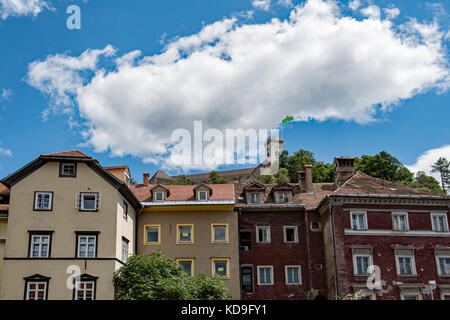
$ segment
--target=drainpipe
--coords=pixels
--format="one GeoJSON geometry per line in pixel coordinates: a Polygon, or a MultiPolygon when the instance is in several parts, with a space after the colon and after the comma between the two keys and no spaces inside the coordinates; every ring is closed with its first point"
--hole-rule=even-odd
{"type": "Polygon", "coordinates": [[[334,217],[333,215],[331,203],[331,201],[330,199],[329,207],[331,222],[332,230],[332,234],[333,254],[334,261],[335,275],[335,294],[336,298],[339,297],[339,290],[338,283],[339,285],[338,278],[337,261],[336,254],[335,235],[334,217]]]}
{"type": "MultiPolygon", "coordinates": [[[[240,227],[241,207],[239,207],[238,210],[237,224],[238,234],[238,241],[237,245],[238,249],[238,261],[239,265],[238,267],[239,285],[239,299],[242,300],[242,288],[241,269],[241,260],[240,251],[241,253],[240,246],[240,227]]],[[[253,276],[253,271],[252,273],[252,278],[253,276]]],[[[253,278],[252,281],[253,283],[253,278]]]]}
{"type": "MultiPolygon", "coordinates": [[[[141,204],[141,208],[139,208],[135,215],[135,234],[134,255],[137,255],[138,253],[138,217],[143,211],[143,207],[141,204]]],[[[142,236],[145,237],[145,235],[142,236]]]]}

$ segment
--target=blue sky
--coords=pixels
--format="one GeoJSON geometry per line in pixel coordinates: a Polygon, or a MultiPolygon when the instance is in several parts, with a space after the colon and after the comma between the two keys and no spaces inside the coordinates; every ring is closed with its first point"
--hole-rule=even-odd
{"type": "MultiPolygon", "coordinates": [[[[238,127],[270,128],[286,114],[293,113],[298,121],[289,123],[284,129],[285,147],[291,153],[301,148],[313,151],[319,161],[331,162],[334,156],[359,156],[387,150],[415,170],[428,170],[430,162],[439,155],[450,157],[450,113],[448,53],[450,1],[357,1],[323,2],[319,0],[299,1],[235,0],[148,1],[142,0],[34,1],[41,11],[32,13],[7,11],[8,0],[0,0],[0,168],[0,177],[6,176],[41,154],[76,149],[80,150],[99,160],[103,166],[128,164],[134,177],[140,182],[143,171],[153,173],[162,166],[175,173],[178,169],[165,164],[167,141],[170,132],[184,122],[189,129],[192,116],[184,116],[189,100],[199,99],[199,112],[197,120],[203,120],[208,127],[223,129],[221,114],[238,127]],[[214,50],[232,31],[256,26],[245,45],[238,42],[227,43],[229,51],[249,50],[256,52],[253,61],[244,61],[244,67],[256,60],[263,65],[275,65],[259,75],[258,63],[247,72],[238,67],[237,89],[222,70],[211,68],[203,51],[205,47],[214,50]],[[292,51],[293,57],[302,56],[302,60],[288,60],[282,52],[278,58],[272,54],[261,57],[258,53],[267,41],[267,47],[273,46],[271,28],[297,29],[294,22],[280,26],[296,10],[304,10],[295,21],[305,36],[305,43],[292,51]],[[180,39],[199,34],[207,25],[219,25],[214,45],[204,39],[200,47],[190,44],[178,60],[164,63],[164,73],[146,66],[145,58],[167,53],[171,44],[181,50],[185,49],[180,39]],[[314,37],[314,43],[308,43],[308,27],[322,18],[322,9],[333,15],[334,22],[323,29],[339,24],[343,29],[331,46],[324,33],[314,37]],[[66,26],[66,9],[71,3],[81,7],[81,30],[68,30],[66,26]],[[412,21],[417,21],[419,30],[434,23],[435,28],[427,29],[429,39],[420,39],[406,48],[395,41],[403,37],[412,42],[418,35],[404,28],[412,28],[412,21]],[[139,49],[141,59],[122,69],[113,60],[139,49]],[[87,53],[95,62],[76,69],[72,63],[86,63],[80,58],[86,50],[101,50],[107,51],[87,53]],[[238,89],[243,87],[248,108],[234,107],[238,89]],[[378,27],[388,20],[397,32],[379,31],[378,27]],[[386,39],[391,40],[392,57],[380,49],[386,39]],[[303,55],[304,49],[317,48],[319,58],[303,55]],[[147,72],[154,76],[149,82],[136,80],[147,72]],[[271,94],[261,98],[256,97],[266,85],[271,94]],[[353,45],[363,48],[350,56],[347,49],[353,45]],[[190,81],[199,87],[178,89],[180,82],[183,86],[190,81]],[[189,68],[177,63],[185,58],[191,72],[174,70],[189,68]],[[368,91],[359,95],[353,89],[360,84],[368,91]],[[366,25],[373,29],[364,47],[366,25]],[[164,106],[164,113],[151,103],[153,99],[164,106]],[[346,73],[353,64],[357,69],[352,77],[346,73]],[[273,89],[277,81],[290,89],[273,89]],[[356,21],[345,30],[345,18],[356,21]],[[81,83],[66,82],[74,74],[81,83]],[[233,27],[221,26],[234,17],[233,27]],[[299,95],[292,93],[293,88],[306,91],[299,95]],[[320,55],[327,59],[326,69],[321,63],[320,55]],[[285,68],[289,72],[277,74],[279,67],[285,68]],[[241,112],[241,116],[229,116],[224,108],[232,114],[241,112]],[[332,57],[323,51],[332,48],[332,57]],[[272,76],[281,78],[276,81],[267,80],[272,76]],[[125,121],[123,127],[119,124],[121,115],[125,121]],[[306,65],[301,64],[304,59],[312,59],[306,65]],[[195,61],[193,53],[202,53],[195,61]],[[135,115],[145,109],[145,116],[135,115]],[[300,87],[290,86],[298,80],[300,87]],[[203,94],[207,95],[208,102],[203,102],[203,94]],[[309,81],[320,84],[309,87],[309,81]],[[95,75],[102,70],[105,76],[95,75]],[[281,24],[272,22],[275,17],[281,24]]],[[[283,40],[287,51],[291,50],[289,40],[283,40]]]]}

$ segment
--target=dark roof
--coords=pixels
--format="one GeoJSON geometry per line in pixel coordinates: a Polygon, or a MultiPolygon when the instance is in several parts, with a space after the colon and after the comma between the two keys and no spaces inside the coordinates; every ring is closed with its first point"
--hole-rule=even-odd
{"type": "MultiPolygon", "coordinates": [[[[167,201],[192,201],[196,200],[194,193],[194,188],[197,186],[191,185],[164,185],[170,192],[167,201]]],[[[212,190],[212,194],[209,200],[234,200],[234,185],[230,183],[231,184],[214,184],[209,186],[212,190]]],[[[135,185],[131,185],[130,187],[138,199],[143,202],[152,202],[152,196],[151,191],[155,186],[154,184],[150,184],[146,186],[142,184],[135,185]]]]}
{"type": "Polygon", "coordinates": [[[168,180],[173,180],[173,177],[171,177],[165,172],[161,170],[158,170],[153,176],[150,180],[153,180],[151,179],[156,178],[168,180]]]}
{"type": "Polygon", "coordinates": [[[412,187],[402,184],[392,182],[378,178],[373,177],[362,172],[358,171],[334,191],[332,195],[340,196],[344,195],[369,195],[406,196],[416,196],[445,197],[441,194],[436,193],[422,189],[412,187]]]}
{"type": "Polygon", "coordinates": [[[111,166],[103,167],[108,170],[121,169],[129,169],[128,165],[125,165],[121,166],[111,166]]]}
{"type": "Polygon", "coordinates": [[[40,155],[40,156],[15,172],[4,178],[0,182],[7,187],[10,188],[23,179],[50,161],[66,160],[69,159],[73,161],[82,162],[84,163],[102,177],[121,193],[124,198],[129,201],[132,206],[136,209],[142,208],[139,201],[130,189],[127,184],[121,181],[99,164],[98,161],[78,151],[68,151],[66,152],[61,152],[57,153],[40,155]]]}
{"type": "MultiPolygon", "coordinates": [[[[258,167],[254,167],[250,168],[240,169],[231,170],[217,171],[220,176],[224,178],[230,177],[238,175],[248,175],[253,173],[253,171],[258,167]]],[[[205,180],[209,179],[209,171],[208,173],[204,173],[185,175],[187,179],[192,180],[205,180]]],[[[183,176],[181,175],[177,175],[179,176],[172,176],[172,178],[176,180],[177,179],[183,176]]]]}

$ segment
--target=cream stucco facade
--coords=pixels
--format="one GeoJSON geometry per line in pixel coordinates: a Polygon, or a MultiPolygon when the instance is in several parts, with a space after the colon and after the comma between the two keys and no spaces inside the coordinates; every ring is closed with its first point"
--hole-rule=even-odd
{"type": "MultiPolygon", "coordinates": [[[[96,277],[96,299],[114,299],[113,274],[122,264],[122,239],[126,238],[128,242],[128,256],[134,253],[136,211],[118,189],[84,162],[77,162],[76,177],[60,177],[60,162],[50,160],[12,186],[7,229],[7,242],[2,270],[0,293],[2,299],[23,299],[26,282],[24,278],[37,274],[48,277],[48,299],[73,299],[73,289],[67,286],[74,274],[77,265],[81,274],[87,274],[96,277]],[[50,258],[29,258],[30,244],[30,232],[51,231],[50,258]],[[89,232],[97,234],[97,258],[77,258],[77,232],[89,232]],[[77,195],[84,192],[100,194],[99,210],[90,212],[76,209],[77,195]],[[53,192],[52,211],[34,211],[35,192],[53,192]],[[125,215],[124,207],[128,207],[128,214],[125,215]]],[[[0,240],[4,231],[0,220],[0,240]]],[[[0,258],[2,255],[2,247],[0,243],[0,258]]]]}

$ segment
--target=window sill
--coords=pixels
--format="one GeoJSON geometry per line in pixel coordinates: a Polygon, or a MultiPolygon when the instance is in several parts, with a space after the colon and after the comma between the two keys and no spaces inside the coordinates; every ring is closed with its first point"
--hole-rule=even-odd
{"type": "Polygon", "coordinates": [[[403,274],[397,274],[397,277],[402,278],[416,278],[420,275],[416,274],[411,274],[407,275],[403,274]]]}

